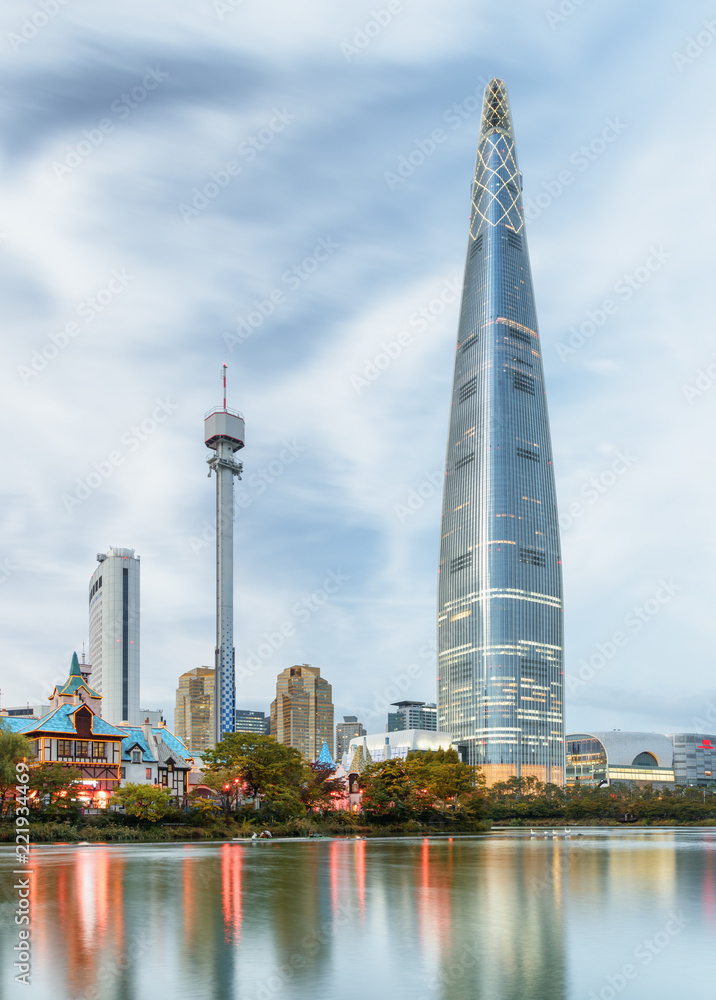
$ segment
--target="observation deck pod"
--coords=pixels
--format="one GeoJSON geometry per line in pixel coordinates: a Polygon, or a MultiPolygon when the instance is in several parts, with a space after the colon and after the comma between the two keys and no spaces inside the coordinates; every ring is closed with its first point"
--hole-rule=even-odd
{"type": "Polygon", "coordinates": [[[216,449],[219,442],[223,441],[230,444],[234,452],[243,448],[245,441],[245,425],[243,416],[240,412],[223,407],[218,407],[205,414],[205,443],[208,448],[216,449]]]}

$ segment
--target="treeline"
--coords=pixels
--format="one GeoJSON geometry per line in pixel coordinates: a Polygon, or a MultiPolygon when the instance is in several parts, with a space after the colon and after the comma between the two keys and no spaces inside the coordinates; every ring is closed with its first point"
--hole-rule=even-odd
{"type": "MultiPolygon", "coordinates": [[[[194,793],[183,802],[173,801],[167,789],[145,784],[127,784],[116,790],[109,801],[110,809],[101,817],[84,817],[77,797],[79,772],[60,764],[35,765],[30,772],[30,790],[35,792],[29,821],[36,829],[34,840],[42,839],[41,824],[60,822],[66,833],[68,821],[74,830],[87,825],[103,829],[107,839],[143,839],[140,829],[163,829],[166,840],[181,836],[246,836],[259,825],[290,835],[347,832],[416,832],[427,828],[469,832],[489,828],[489,824],[526,825],[614,824],[625,821],[646,824],[716,824],[716,794],[701,787],[667,790],[621,785],[591,789],[583,787],[566,789],[531,778],[512,778],[487,790],[481,771],[461,762],[455,750],[408,753],[407,758],[371,763],[359,776],[360,797],[352,796],[349,804],[344,780],[335,779],[335,767],[307,764],[298,751],[262,734],[236,733],[229,734],[204,756],[204,794],[194,793]],[[360,800],[360,811],[352,808],[360,800]]],[[[10,818],[16,761],[28,753],[29,745],[24,738],[0,728],[0,809],[10,818]]],[[[47,839],[56,839],[47,828],[47,839]]]]}

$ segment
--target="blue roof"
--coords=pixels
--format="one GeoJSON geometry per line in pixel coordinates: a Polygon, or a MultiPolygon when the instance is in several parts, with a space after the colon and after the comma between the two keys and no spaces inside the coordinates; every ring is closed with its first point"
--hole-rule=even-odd
{"type": "Polygon", "coordinates": [[[133,727],[121,726],[122,730],[128,735],[122,740],[121,755],[122,760],[131,762],[131,749],[137,746],[142,750],[142,761],[149,763],[154,762],[154,758],[146,741],[141,727],[133,727]]]}
{"type": "Polygon", "coordinates": [[[190,754],[184,743],[174,734],[165,727],[155,727],[152,731],[155,735],[159,735],[167,746],[174,752],[185,758],[190,758],[190,754]]]}
{"type": "MultiPolygon", "coordinates": [[[[77,735],[73,716],[83,705],[63,705],[51,712],[40,720],[34,720],[23,731],[27,733],[33,732],[42,733],[66,733],[72,735],[77,735]]],[[[99,716],[92,714],[91,733],[95,736],[120,737],[124,735],[122,731],[108,723],[99,716]]]]}
{"type": "Polygon", "coordinates": [[[329,767],[335,767],[335,763],[330,753],[326,740],[324,739],[322,747],[316,763],[322,766],[329,767]]]}
{"type": "Polygon", "coordinates": [[[2,716],[0,719],[0,725],[7,731],[18,733],[22,733],[34,723],[38,721],[36,718],[27,716],[23,717],[19,716],[2,716]]]}

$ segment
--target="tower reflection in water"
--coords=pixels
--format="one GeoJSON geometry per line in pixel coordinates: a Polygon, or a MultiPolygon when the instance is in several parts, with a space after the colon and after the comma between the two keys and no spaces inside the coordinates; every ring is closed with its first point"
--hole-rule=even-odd
{"type": "MultiPolygon", "coordinates": [[[[604,954],[614,955],[623,942],[626,960],[643,935],[656,933],[674,906],[687,913],[689,928],[672,952],[714,929],[714,834],[700,833],[702,842],[681,834],[631,831],[623,836],[597,833],[575,840],[501,836],[470,838],[204,845],[82,847],[33,850],[32,931],[33,986],[23,995],[62,1000],[156,1000],[158,990],[180,1000],[323,1000],[393,994],[421,1000],[561,1000],[602,988],[604,954]]],[[[16,939],[7,899],[0,934],[4,956],[9,956],[16,939]]],[[[0,868],[9,876],[11,857],[0,855],[0,868]]],[[[689,954],[692,967],[702,953],[701,945],[689,954]]],[[[658,970],[662,978],[669,967],[665,957],[658,970]]],[[[648,983],[646,970],[633,995],[648,983]]],[[[1,974],[9,982],[11,960],[1,974]]]]}

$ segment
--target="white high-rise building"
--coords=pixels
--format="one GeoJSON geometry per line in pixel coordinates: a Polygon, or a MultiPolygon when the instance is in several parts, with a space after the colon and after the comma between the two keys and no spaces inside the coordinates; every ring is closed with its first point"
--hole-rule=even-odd
{"type": "Polygon", "coordinates": [[[89,654],[92,665],[92,685],[104,697],[101,704],[102,716],[113,725],[125,722],[134,725],[141,725],[139,696],[140,678],[140,560],[133,549],[111,547],[106,555],[97,554],[98,565],[91,578],[89,588],[89,654]]]}

